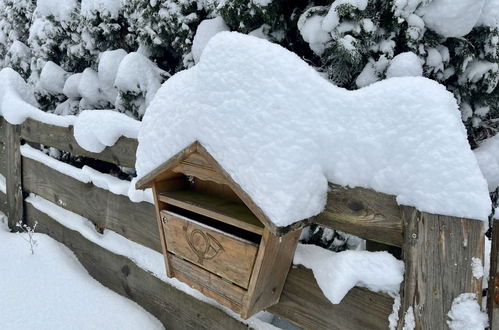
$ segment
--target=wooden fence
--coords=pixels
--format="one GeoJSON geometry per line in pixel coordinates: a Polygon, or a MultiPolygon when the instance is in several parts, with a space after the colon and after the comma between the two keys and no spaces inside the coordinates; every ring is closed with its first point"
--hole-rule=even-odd
{"type": "MultiPolygon", "coordinates": [[[[29,192],[93,221],[98,230],[111,230],[135,242],[162,253],[153,205],[145,202],[133,203],[125,196],[117,195],[88,183],[81,182],[32,159],[21,156],[20,145],[26,142],[43,145],[122,166],[134,167],[137,140],[122,138],[113,146],[107,148],[101,153],[91,153],[80,147],[74,139],[72,127],[64,128],[29,120],[18,126],[10,125],[0,117],[0,173],[6,177],[7,195],[0,192],[0,210],[7,214],[11,229],[20,218],[30,224],[38,220],[38,231],[46,233],[69,247],[92,276],[111,289],[135,301],[159,319],[170,329],[237,329],[248,327],[214,306],[198,300],[171,286],[139,267],[129,259],[111,252],[89,241],[78,232],[64,226],[23,200],[29,192]]],[[[446,315],[454,298],[465,292],[474,292],[481,299],[481,280],[472,277],[471,258],[483,259],[484,236],[482,222],[424,213],[411,207],[399,206],[394,197],[366,189],[331,185],[326,210],[311,221],[327,227],[353,234],[369,241],[369,246],[401,250],[406,267],[405,279],[401,288],[401,304],[398,329],[402,329],[406,310],[413,306],[417,329],[446,329],[446,315]]],[[[388,315],[392,312],[393,299],[385,294],[372,292],[362,288],[353,288],[339,305],[333,305],[327,300],[318,286],[311,271],[300,266],[290,270],[279,302],[268,311],[305,329],[388,329],[388,315]]],[[[498,244],[498,231],[496,225],[491,270],[489,309],[493,329],[499,329],[499,284],[497,256],[498,244]]]]}

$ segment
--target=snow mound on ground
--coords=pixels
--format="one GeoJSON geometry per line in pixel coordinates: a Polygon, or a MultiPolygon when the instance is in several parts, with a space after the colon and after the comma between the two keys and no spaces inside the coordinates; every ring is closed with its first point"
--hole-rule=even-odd
{"type": "Polygon", "coordinates": [[[445,37],[462,37],[469,33],[476,24],[480,18],[485,1],[486,0],[462,0],[458,1],[454,0],[433,0],[418,10],[418,15],[422,17],[427,27],[445,37]]]}
{"type": "Polygon", "coordinates": [[[451,309],[448,314],[449,319],[447,322],[450,330],[484,330],[488,325],[488,318],[486,314],[480,310],[480,306],[477,301],[476,295],[473,293],[463,293],[453,300],[451,309]]]}
{"type": "Polygon", "coordinates": [[[336,253],[314,245],[307,245],[299,244],[295,253],[294,260],[294,264],[299,264],[311,269],[318,284],[326,297],[334,304],[338,304],[351,289],[356,286],[360,286],[376,292],[385,292],[393,296],[399,292],[400,284],[403,281],[404,263],[397,259],[387,252],[351,251],[345,251],[336,253]]]}
{"type": "Polygon", "coordinates": [[[329,181],[340,185],[365,187],[396,196],[398,203],[416,207],[421,211],[486,220],[491,208],[487,186],[468,143],[455,99],[443,86],[431,80],[417,77],[392,78],[355,91],[349,91],[332,85],[296,55],[279,46],[259,38],[228,32],[221,32],[211,39],[204,51],[200,63],[192,68],[178,73],[161,86],[144,117],[140,131],[136,166],[139,178],[144,176],[196,140],[200,141],[220,164],[277,226],[284,226],[320,213],[325,205],[329,181]]]}
{"type": "Polygon", "coordinates": [[[478,161],[478,163],[483,174],[488,183],[489,191],[493,191],[499,187],[499,135],[497,135],[481,142],[479,147],[473,151],[478,161]]]}
{"type": "Polygon", "coordinates": [[[140,122],[132,118],[112,110],[88,110],[80,113],[74,123],[74,136],[79,145],[90,152],[99,153],[103,151],[108,146],[113,146],[120,137],[124,136],[128,138],[137,139],[140,122]]]}
{"type": "Polygon", "coordinates": [[[69,327],[75,329],[164,329],[159,321],[135,303],[111,291],[92,278],[79,262],[71,251],[45,234],[35,234],[34,238],[38,243],[33,256],[30,252],[26,234],[12,234],[2,222],[3,215],[0,211],[0,279],[0,292],[2,299],[0,299],[0,322],[3,330],[18,329],[65,329],[69,327]]]}
{"type": "Polygon", "coordinates": [[[216,17],[212,19],[207,19],[202,21],[197,28],[196,33],[193,40],[192,51],[193,58],[196,64],[198,63],[201,56],[203,50],[211,38],[218,33],[222,31],[229,31],[229,28],[221,17],[216,17]]]}
{"type": "Polygon", "coordinates": [[[400,54],[399,54],[392,59],[386,73],[386,77],[389,78],[396,77],[415,76],[415,77],[423,75],[423,68],[418,56],[412,52],[405,52],[400,54]]]}

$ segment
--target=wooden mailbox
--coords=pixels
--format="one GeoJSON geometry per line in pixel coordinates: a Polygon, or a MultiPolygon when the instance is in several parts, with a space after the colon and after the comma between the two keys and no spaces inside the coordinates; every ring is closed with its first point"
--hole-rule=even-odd
{"type": "Polygon", "coordinates": [[[200,143],[195,142],[144,177],[137,184],[138,189],[153,187],[157,216],[167,275],[184,282],[246,318],[278,302],[291,264],[300,233],[292,228],[280,228],[275,226],[262,211],[206,150],[200,143]]]}

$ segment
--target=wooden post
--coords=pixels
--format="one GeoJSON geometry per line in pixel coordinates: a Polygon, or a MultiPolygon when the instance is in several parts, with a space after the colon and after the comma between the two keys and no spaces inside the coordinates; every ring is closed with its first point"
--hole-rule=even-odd
{"type": "Polygon", "coordinates": [[[6,171],[6,188],[7,198],[8,220],[8,224],[11,231],[16,231],[16,223],[24,220],[22,178],[21,155],[20,148],[20,126],[7,123],[5,123],[5,141],[7,166],[6,171]]]}
{"type": "Polygon", "coordinates": [[[436,215],[420,212],[411,207],[403,207],[404,234],[403,257],[405,264],[405,278],[401,292],[401,307],[399,313],[399,320],[398,329],[403,329],[406,312],[412,307],[414,314],[416,329],[447,329],[447,314],[451,308],[453,300],[462,293],[475,293],[479,303],[481,299],[481,279],[474,278],[471,265],[473,258],[478,258],[483,262],[484,236],[483,228],[484,223],[480,221],[436,215]]]}
{"type": "Polygon", "coordinates": [[[488,304],[489,320],[490,330],[499,330],[499,220],[493,221],[492,241],[490,259],[490,268],[489,285],[488,304]]]}

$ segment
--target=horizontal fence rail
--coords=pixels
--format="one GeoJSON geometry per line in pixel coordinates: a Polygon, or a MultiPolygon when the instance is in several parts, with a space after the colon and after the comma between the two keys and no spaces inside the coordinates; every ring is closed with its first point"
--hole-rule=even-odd
{"type": "MultiPolygon", "coordinates": [[[[403,323],[405,312],[409,306],[419,306],[415,315],[419,330],[421,324],[433,328],[446,328],[445,310],[454,297],[463,292],[476,292],[480,299],[479,280],[473,278],[469,265],[470,258],[483,255],[483,240],[480,235],[482,223],[472,220],[430,215],[408,207],[399,206],[393,196],[362,188],[347,188],[330,183],[326,209],[309,222],[352,234],[367,240],[402,249],[402,258],[406,264],[405,282],[402,286],[399,329],[403,323]],[[454,235],[461,236],[468,235],[468,244],[464,249],[460,241],[452,241],[454,235]],[[453,278],[452,283],[444,283],[438,278],[442,273],[453,278]],[[438,295],[421,302],[421,296],[432,293],[438,295]],[[426,277],[430,278],[431,285],[426,285],[426,277]]],[[[184,328],[236,329],[247,327],[226,313],[171,286],[136,265],[126,257],[119,256],[85,239],[81,234],[62,225],[27,202],[24,207],[27,223],[39,222],[38,231],[48,234],[69,247],[92,276],[115,291],[137,302],[171,328],[184,328]]],[[[89,183],[79,181],[35,160],[19,156],[19,182],[9,180],[12,191],[35,194],[92,222],[98,231],[109,229],[130,240],[162,253],[153,204],[145,202],[134,203],[126,196],[118,195],[89,183]]],[[[299,326],[308,329],[387,329],[388,316],[392,311],[393,297],[359,288],[352,289],[340,304],[334,305],[323,294],[310,270],[299,267],[290,269],[279,303],[269,308],[270,312],[299,326]]],[[[45,124],[29,119],[17,128],[18,140],[53,147],[80,156],[89,157],[121,166],[134,168],[137,140],[122,138],[99,154],[86,151],[75,141],[72,127],[68,128],[45,124]]],[[[16,146],[7,148],[6,141],[13,138],[5,132],[16,132],[0,116],[0,152],[0,174],[6,175],[13,170],[9,156],[16,151],[16,146]]],[[[18,201],[0,193],[0,210],[5,213],[14,212],[7,206],[18,201]]]]}
{"type": "Polygon", "coordinates": [[[47,124],[30,119],[27,119],[21,126],[21,136],[24,140],[48,146],[77,155],[101,160],[121,166],[133,168],[135,165],[135,152],[138,144],[137,140],[122,137],[111,147],[107,147],[102,153],[92,153],[79,146],[74,137],[73,127],[63,127],[47,124]]]}

